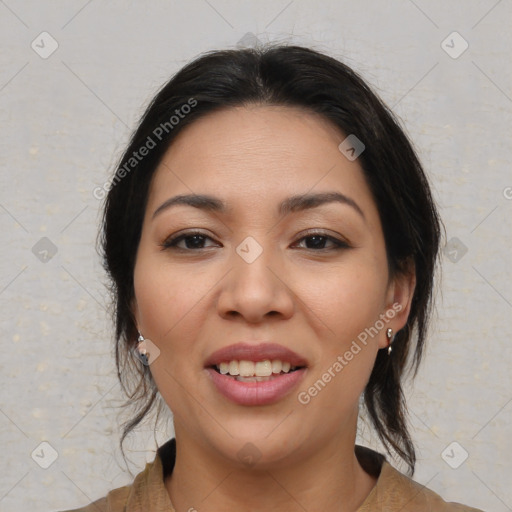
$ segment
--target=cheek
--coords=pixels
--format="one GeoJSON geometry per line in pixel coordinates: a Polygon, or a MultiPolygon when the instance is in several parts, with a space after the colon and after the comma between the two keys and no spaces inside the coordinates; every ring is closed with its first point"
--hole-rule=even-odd
{"type": "MultiPolygon", "coordinates": [[[[146,338],[151,340],[159,349],[159,356],[151,365],[150,370],[157,387],[168,406],[175,412],[183,410],[187,401],[187,395],[183,393],[183,385],[193,373],[192,369],[197,359],[195,340],[203,323],[198,317],[200,310],[198,306],[211,287],[199,273],[186,273],[150,254],[142,253],[138,257],[134,273],[134,285],[137,302],[139,327],[146,338]]],[[[193,384],[189,383],[185,386],[190,389],[193,384]]]]}
{"type": "Polygon", "coordinates": [[[183,331],[183,324],[189,325],[194,315],[194,308],[208,292],[207,284],[200,273],[190,273],[180,272],[177,268],[148,255],[141,254],[137,261],[134,274],[134,285],[139,317],[140,327],[146,331],[149,336],[162,343],[172,338],[175,331],[183,331]]]}
{"type": "Polygon", "coordinates": [[[316,324],[317,333],[321,343],[319,358],[308,381],[309,386],[313,385],[312,393],[318,393],[318,404],[322,408],[332,408],[337,410],[341,416],[357,403],[359,397],[365,387],[373,367],[378,348],[377,343],[378,336],[370,336],[367,329],[374,325],[382,311],[384,279],[377,267],[365,264],[363,258],[359,258],[357,264],[355,258],[352,263],[341,266],[329,274],[304,277],[303,284],[307,284],[307,304],[319,320],[316,324]]]}
{"type": "Polygon", "coordinates": [[[309,276],[302,276],[302,286],[307,298],[306,303],[323,323],[326,330],[334,339],[343,343],[356,336],[367,327],[373,324],[381,311],[383,303],[383,292],[384,282],[376,268],[367,266],[362,263],[343,265],[324,274],[313,273],[309,276]]]}

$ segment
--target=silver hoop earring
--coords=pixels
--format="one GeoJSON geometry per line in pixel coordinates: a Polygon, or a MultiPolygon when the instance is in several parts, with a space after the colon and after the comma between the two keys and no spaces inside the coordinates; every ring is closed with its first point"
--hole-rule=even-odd
{"type": "Polygon", "coordinates": [[[388,339],[388,356],[390,355],[392,351],[393,335],[393,330],[390,328],[388,328],[386,332],[386,335],[388,339]]]}

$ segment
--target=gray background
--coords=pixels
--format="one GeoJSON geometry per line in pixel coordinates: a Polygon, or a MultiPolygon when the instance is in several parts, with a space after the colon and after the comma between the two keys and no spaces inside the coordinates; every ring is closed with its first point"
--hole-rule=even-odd
{"type": "MultiPolygon", "coordinates": [[[[497,512],[512,510],[512,437],[511,322],[512,295],[510,263],[512,198],[511,151],[511,1],[455,1],[258,1],[198,0],[178,2],[18,1],[0,1],[0,145],[1,156],[0,227],[4,257],[0,259],[0,295],[2,344],[0,402],[0,435],[2,450],[0,505],[1,511],[49,511],[81,506],[132,480],[118,451],[120,388],[116,381],[105,278],[94,246],[101,204],[92,191],[105,183],[143,109],[160,85],[189,60],[206,50],[252,44],[250,32],[262,42],[279,41],[308,45],[340,58],[359,71],[398,114],[416,146],[429,175],[447,230],[442,279],[437,295],[437,315],[431,330],[426,360],[414,385],[405,386],[419,459],[415,479],[450,500],[497,512]],[[52,462],[52,448],[59,455],[47,469],[40,467],[52,462]]],[[[131,471],[136,475],[154,455],[155,441],[149,421],[128,442],[131,471]]],[[[158,444],[173,434],[166,420],[156,430],[158,444]]],[[[357,442],[379,448],[369,430],[362,429],[357,442]]]]}

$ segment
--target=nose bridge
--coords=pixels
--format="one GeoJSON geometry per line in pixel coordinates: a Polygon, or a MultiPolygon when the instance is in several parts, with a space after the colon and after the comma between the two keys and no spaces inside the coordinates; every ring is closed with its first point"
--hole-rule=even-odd
{"type": "Polygon", "coordinates": [[[275,276],[269,267],[272,267],[272,260],[274,260],[274,266],[276,266],[276,253],[267,245],[265,247],[252,236],[247,236],[235,249],[231,259],[233,267],[233,271],[236,275],[235,282],[245,289],[245,293],[255,296],[259,296],[263,299],[267,293],[270,293],[275,284],[275,276]]]}
{"type": "Polygon", "coordinates": [[[270,247],[265,247],[257,241],[255,237],[248,236],[236,247],[230,259],[231,270],[228,275],[219,300],[219,313],[232,315],[235,311],[250,321],[257,321],[269,312],[278,312],[285,316],[291,315],[293,307],[293,301],[286,286],[276,275],[280,264],[278,255],[270,247]]]}

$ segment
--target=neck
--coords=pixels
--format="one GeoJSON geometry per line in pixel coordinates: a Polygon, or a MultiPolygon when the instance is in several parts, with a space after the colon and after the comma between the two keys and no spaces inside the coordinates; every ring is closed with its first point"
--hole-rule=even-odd
{"type": "Polygon", "coordinates": [[[177,512],[195,510],[205,512],[222,510],[228,512],[244,509],[286,512],[302,510],[317,510],[343,512],[355,512],[364,501],[378,480],[365,472],[359,463],[354,451],[355,441],[355,428],[352,436],[334,436],[330,441],[319,446],[307,446],[297,456],[301,463],[268,465],[265,469],[247,468],[227,461],[224,457],[208,451],[188,437],[186,432],[176,429],[176,460],[173,472],[164,483],[177,512]]]}

